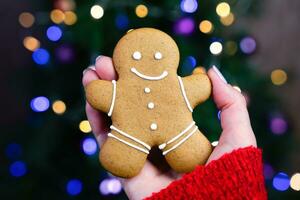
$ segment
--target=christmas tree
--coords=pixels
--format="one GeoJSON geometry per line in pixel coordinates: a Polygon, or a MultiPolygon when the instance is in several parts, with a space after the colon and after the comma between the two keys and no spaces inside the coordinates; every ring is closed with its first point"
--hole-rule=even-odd
{"type": "MultiPolygon", "coordinates": [[[[85,101],[83,88],[81,84],[82,71],[89,66],[93,65],[98,55],[111,56],[115,44],[128,30],[143,27],[151,27],[159,29],[171,35],[179,46],[181,63],[178,72],[182,76],[189,75],[195,67],[200,66],[207,69],[213,65],[218,66],[229,82],[244,94],[247,100],[250,115],[259,146],[264,149],[265,177],[270,199],[296,198],[297,193],[292,190],[300,190],[299,186],[292,185],[299,180],[299,175],[291,177],[281,171],[283,158],[290,138],[286,134],[290,129],[282,111],[270,89],[270,80],[256,73],[255,66],[250,64],[249,58],[259,50],[255,38],[248,34],[246,24],[238,23],[240,17],[246,18],[259,12],[259,1],[244,1],[230,0],[226,1],[166,0],[135,0],[127,1],[105,0],[98,1],[68,0],[59,0],[44,2],[31,0],[31,8],[20,13],[18,20],[20,25],[20,45],[24,45],[24,53],[31,59],[14,79],[17,83],[15,89],[26,101],[26,120],[11,129],[11,135],[3,140],[5,156],[2,168],[8,172],[2,174],[1,199],[127,199],[119,181],[107,173],[100,165],[98,159],[99,150],[96,141],[93,137],[91,128],[85,114],[85,101]],[[26,83],[26,87],[22,87],[22,83],[26,83]]],[[[193,117],[197,124],[211,142],[217,141],[220,135],[219,113],[211,99],[194,110],[193,117]]],[[[282,85],[286,80],[286,73],[282,70],[274,70],[271,77],[274,85],[282,85]]]]}

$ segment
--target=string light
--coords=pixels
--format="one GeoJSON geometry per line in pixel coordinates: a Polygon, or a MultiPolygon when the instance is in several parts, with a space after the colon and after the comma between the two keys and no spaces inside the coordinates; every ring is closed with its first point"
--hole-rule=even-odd
{"type": "Polygon", "coordinates": [[[82,189],[82,182],[80,180],[76,179],[72,179],[70,180],[69,180],[66,186],[67,193],[72,196],[75,196],[81,193],[82,189]]]}
{"type": "Polygon", "coordinates": [[[50,18],[54,23],[59,24],[63,22],[65,18],[65,14],[63,13],[64,12],[58,9],[53,9],[55,10],[52,10],[50,14],[50,18]]]}
{"type": "Polygon", "coordinates": [[[247,37],[243,38],[240,42],[240,47],[243,53],[248,54],[250,54],[254,52],[256,48],[256,41],[251,37],[247,37]]]}
{"type": "Polygon", "coordinates": [[[208,20],[204,20],[200,22],[199,26],[199,30],[203,33],[209,34],[210,33],[213,31],[213,24],[208,20]]]}
{"type": "Polygon", "coordinates": [[[10,174],[15,177],[20,177],[25,175],[27,171],[27,168],[25,163],[21,161],[15,161],[17,162],[13,162],[10,166],[9,171],[10,169],[10,174]]]}
{"type": "Polygon", "coordinates": [[[104,12],[103,8],[99,5],[95,5],[91,7],[90,12],[91,16],[95,19],[99,19],[103,17],[104,13],[104,12]]]}
{"type": "Polygon", "coordinates": [[[85,133],[88,133],[92,131],[90,124],[88,120],[84,120],[80,122],[79,127],[80,130],[85,133]]]}
{"type": "Polygon", "coordinates": [[[5,150],[5,152],[6,156],[10,159],[16,159],[20,157],[22,153],[22,149],[20,145],[16,143],[12,143],[8,144],[5,150]]]}
{"type": "Polygon", "coordinates": [[[263,166],[263,171],[265,178],[265,179],[269,180],[272,179],[272,178],[274,174],[274,170],[273,168],[270,164],[264,163],[263,166]]]}
{"type": "Polygon", "coordinates": [[[209,48],[211,53],[215,55],[219,55],[222,51],[223,48],[221,43],[216,41],[216,42],[211,43],[210,47],[209,48]]]}
{"type": "Polygon", "coordinates": [[[44,65],[48,63],[50,56],[47,50],[42,48],[39,48],[37,49],[33,52],[32,57],[35,63],[37,63],[39,65],[44,65]]]}
{"type": "Polygon", "coordinates": [[[182,11],[188,13],[193,13],[197,10],[198,6],[198,4],[196,0],[182,0],[180,6],[182,11]]]}
{"type": "Polygon", "coordinates": [[[55,113],[59,115],[62,115],[66,110],[66,106],[64,102],[60,100],[55,100],[57,101],[54,101],[52,105],[52,109],[54,112],[55,113]]]}
{"type": "Polygon", "coordinates": [[[222,2],[218,4],[216,8],[216,13],[221,17],[225,17],[229,15],[230,13],[230,8],[229,4],[225,2],[222,2]]]}
{"type": "Polygon", "coordinates": [[[43,112],[47,110],[48,110],[49,106],[49,102],[48,98],[47,98],[43,96],[38,96],[40,97],[36,97],[31,100],[30,105],[31,109],[36,112],[43,112]]]}
{"type": "Polygon", "coordinates": [[[286,121],[283,117],[279,116],[275,116],[277,117],[273,117],[270,121],[270,128],[273,134],[277,135],[281,135],[285,133],[287,131],[288,127],[288,125],[286,121]]]}
{"type": "Polygon", "coordinates": [[[19,17],[19,21],[20,25],[24,27],[25,28],[29,28],[34,24],[35,20],[34,16],[30,13],[28,12],[24,12],[20,14],[19,17]]]}
{"type": "Polygon", "coordinates": [[[57,26],[50,26],[47,30],[47,36],[49,40],[54,41],[58,41],[62,36],[62,30],[57,26]]]}
{"type": "Polygon", "coordinates": [[[105,179],[102,181],[101,182],[99,186],[99,190],[102,195],[117,194],[121,192],[122,188],[122,186],[119,180],[115,178],[110,178],[112,179],[105,179]]]}
{"type": "Polygon", "coordinates": [[[229,15],[225,17],[221,17],[220,19],[221,23],[225,26],[229,26],[232,25],[235,19],[235,17],[233,13],[230,13],[229,15]]]}
{"type": "Polygon", "coordinates": [[[282,172],[281,172],[277,174],[276,174],[273,179],[273,186],[276,190],[280,191],[284,191],[288,189],[290,185],[290,180],[287,174],[282,172]]]}
{"type": "Polygon", "coordinates": [[[77,15],[72,11],[67,11],[65,12],[65,16],[64,23],[67,25],[72,25],[76,23],[77,19],[77,15]]]}
{"type": "Polygon", "coordinates": [[[194,31],[195,27],[195,23],[193,19],[188,17],[184,17],[186,18],[182,18],[177,21],[174,26],[174,30],[177,34],[184,35],[188,35],[192,33],[194,31]]]}
{"type": "Polygon", "coordinates": [[[137,6],[136,5],[135,11],[136,15],[140,18],[143,18],[147,16],[148,14],[148,9],[145,5],[141,4],[137,6]]]}
{"type": "Polygon", "coordinates": [[[119,14],[116,16],[115,23],[117,28],[121,30],[126,30],[128,28],[129,22],[128,16],[124,14],[119,14]]]}
{"type": "Polygon", "coordinates": [[[274,85],[278,85],[278,86],[282,85],[287,82],[288,77],[285,71],[281,69],[275,69],[277,70],[273,70],[271,73],[271,80],[274,85]]]}
{"type": "Polygon", "coordinates": [[[300,191],[300,173],[295,173],[291,178],[290,182],[290,186],[293,190],[298,191],[300,191]]]}
{"type": "Polygon", "coordinates": [[[96,153],[97,151],[97,144],[95,140],[96,139],[91,138],[87,138],[83,140],[82,145],[83,152],[87,155],[92,155],[96,153]]]}
{"type": "Polygon", "coordinates": [[[236,42],[232,41],[229,41],[225,43],[225,53],[232,56],[233,55],[236,53],[238,48],[236,42]]]}
{"type": "Polygon", "coordinates": [[[24,38],[23,43],[24,47],[27,49],[31,51],[34,51],[40,47],[40,42],[35,38],[31,36],[28,36],[24,38]]]}

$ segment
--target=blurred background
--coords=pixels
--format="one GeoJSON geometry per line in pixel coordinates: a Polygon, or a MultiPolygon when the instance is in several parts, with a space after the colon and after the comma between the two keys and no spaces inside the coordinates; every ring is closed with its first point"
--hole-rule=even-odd
{"type": "MultiPolygon", "coordinates": [[[[263,150],[265,179],[270,199],[300,199],[300,122],[299,113],[300,97],[299,38],[300,0],[226,0],[222,1],[214,0],[205,1],[187,0],[130,0],[126,1],[108,0],[91,1],[83,0],[57,0],[47,1],[29,0],[25,1],[11,0],[0,2],[0,48],[1,62],[0,85],[1,93],[0,104],[1,108],[0,165],[0,199],[127,199],[118,180],[106,173],[97,160],[99,150],[86,117],[84,109],[85,100],[81,84],[82,72],[86,67],[93,65],[96,57],[101,54],[111,56],[115,44],[128,30],[143,27],[153,27],[163,30],[173,37],[180,48],[181,60],[178,72],[181,76],[189,75],[196,66],[201,66],[207,69],[213,64],[217,65],[230,83],[242,91],[247,100],[252,123],[259,145],[263,150]]],[[[211,142],[217,141],[221,131],[218,116],[218,111],[211,100],[196,108],[194,115],[195,121],[211,142]]]]}

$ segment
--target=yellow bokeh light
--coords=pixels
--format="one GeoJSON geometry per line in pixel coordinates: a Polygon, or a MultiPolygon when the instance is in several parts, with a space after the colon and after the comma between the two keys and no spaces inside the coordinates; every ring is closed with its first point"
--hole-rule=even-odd
{"type": "Polygon", "coordinates": [[[288,77],[287,76],[286,72],[284,70],[280,69],[275,69],[277,70],[273,70],[271,74],[271,80],[274,85],[282,85],[286,82],[288,77]]]}
{"type": "Polygon", "coordinates": [[[223,48],[221,43],[219,42],[215,42],[211,43],[211,44],[209,48],[211,53],[215,55],[218,55],[222,52],[223,48]]]}
{"type": "Polygon", "coordinates": [[[77,17],[75,13],[71,11],[67,11],[65,12],[65,16],[64,23],[67,25],[72,25],[76,23],[77,19],[77,17]]]}
{"type": "Polygon", "coordinates": [[[64,12],[58,9],[53,9],[55,10],[52,10],[50,14],[50,18],[54,23],[59,24],[63,22],[65,18],[65,14],[63,13],[64,12]]]}
{"type": "Polygon", "coordinates": [[[80,130],[85,133],[88,133],[92,131],[90,124],[88,120],[84,120],[80,122],[79,127],[80,130]]]}
{"type": "Polygon", "coordinates": [[[298,191],[300,191],[300,173],[297,173],[293,175],[290,180],[290,186],[293,190],[298,191]]]}
{"type": "Polygon", "coordinates": [[[229,41],[225,43],[225,53],[229,55],[233,55],[237,52],[238,48],[236,42],[232,41],[229,41]]]}
{"type": "Polygon", "coordinates": [[[229,26],[232,25],[235,19],[235,17],[233,13],[230,13],[229,15],[225,17],[221,17],[220,19],[221,23],[225,26],[229,26]]]}
{"type": "Polygon", "coordinates": [[[103,17],[104,13],[104,12],[103,8],[99,5],[94,5],[93,7],[92,5],[90,12],[91,16],[95,19],[99,19],[103,17]]]}
{"type": "Polygon", "coordinates": [[[60,100],[56,100],[52,105],[52,109],[55,113],[59,115],[63,114],[66,110],[66,106],[64,102],[60,100]]]}
{"type": "Polygon", "coordinates": [[[40,47],[40,43],[36,38],[29,36],[28,36],[24,38],[23,43],[24,47],[29,50],[31,51],[35,51],[36,49],[40,47]]]}
{"type": "Polygon", "coordinates": [[[25,28],[30,28],[33,24],[35,20],[34,16],[30,13],[28,12],[24,12],[20,14],[19,17],[19,22],[21,25],[22,26],[25,28]]]}
{"type": "Polygon", "coordinates": [[[229,4],[225,2],[222,2],[218,4],[216,8],[216,13],[221,17],[225,17],[229,15],[230,13],[230,8],[229,4]]]}
{"type": "Polygon", "coordinates": [[[200,31],[207,34],[212,32],[213,30],[213,25],[210,21],[206,20],[204,20],[200,22],[199,27],[200,31]]]}
{"type": "Polygon", "coordinates": [[[148,8],[144,5],[141,4],[136,7],[135,12],[138,17],[143,18],[147,16],[148,14],[148,8]]]}

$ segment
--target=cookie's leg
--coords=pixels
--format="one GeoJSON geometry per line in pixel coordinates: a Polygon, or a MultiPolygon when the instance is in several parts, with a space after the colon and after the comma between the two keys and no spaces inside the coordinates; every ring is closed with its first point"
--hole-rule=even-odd
{"type": "MultiPolygon", "coordinates": [[[[165,155],[165,157],[171,168],[177,172],[182,173],[189,172],[195,169],[196,166],[204,164],[207,160],[212,151],[212,147],[211,144],[203,134],[197,129],[197,131],[190,137],[184,142],[176,148],[165,155]]],[[[164,152],[165,151],[171,148],[183,139],[186,135],[179,138],[173,145],[173,143],[168,145],[169,147],[164,149],[164,152]]]]}
{"type": "MultiPolygon", "coordinates": [[[[136,176],[140,171],[143,167],[147,158],[147,154],[128,145],[123,143],[116,139],[111,137],[109,137],[103,145],[100,151],[100,161],[103,167],[107,170],[114,175],[119,177],[128,178],[136,176]]],[[[140,147],[144,149],[144,147],[138,144],[133,141],[120,136],[116,132],[112,131],[112,134],[130,143],[140,147]]]]}

